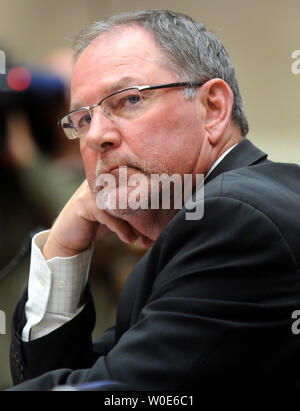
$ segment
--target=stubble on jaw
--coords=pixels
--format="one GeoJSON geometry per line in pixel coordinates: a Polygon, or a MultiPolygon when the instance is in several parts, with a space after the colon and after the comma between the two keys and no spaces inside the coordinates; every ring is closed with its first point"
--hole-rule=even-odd
{"type": "MultiPolygon", "coordinates": [[[[95,197],[95,199],[101,190],[97,184],[98,177],[104,174],[111,174],[104,171],[110,169],[110,167],[118,165],[120,171],[120,167],[126,167],[135,170],[137,175],[141,174],[147,178],[147,186],[141,187],[142,197],[136,199],[143,204],[149,204],[147,209],[140,207],[135,209],[128,206],[128,198],[131,191],[138,187],[128,186],[128,180],[134,173],[130,172],[127,180],[123,186],[123,190],[126,190],[126,197],[127,206],[126,208],[110,207],[108,199],[105,209],[106,212],[116,217],[135,216],[149,211],[151,204],[151,195],[160,198],[160,189],[156,192],[151,192],[152,187],[151,182],[151,175],[169,175],[168,169],[158,161],[154,160],[143,160],[133,155],[124,157],[120,160],[116,155],[111,155],[108,161],[99,160],[96,167],[94,179],[92,183],[92,191],[95,197]]],[[[122,187],[119,186],[118,175],[116,176],[116,198],[122,193],[122,187]]],[[[111,176],[113,176],[114,172],[112,172],[111,176]]],[[[119,204],[118,202],[119,198],[116,203],[119,204]]]]}

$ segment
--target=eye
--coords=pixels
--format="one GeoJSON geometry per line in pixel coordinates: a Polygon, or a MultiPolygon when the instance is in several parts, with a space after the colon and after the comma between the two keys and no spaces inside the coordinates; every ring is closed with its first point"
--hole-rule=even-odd
{"type": "Polygon", "coordinates": [[[132,94],[127,94],[123,95],[121,94],[114,99],[113,105],[113,109],[116,113],[117,112],[121,110],[129,110],[136,107],[141,100],[141,98],[139,94],[134,93],[132,94]]]}
{"type": "Polygon", "coordinates": [[[90,126],[91,121],[91,117],[88,111],[84,111],[82,112],[78,112],[74,117],[74,123],[76,126],[77,130],[80,130],[90,126]]]}
{"type": "Polygon", "coordinates": [[[136,95],[136,94],[134,95],[128,96],[124,99],[127,99],[128,103],[132,105],[136,104],[141,101],[141,99],[140,95],[136,95]]]}
{"type": "Polygon", "coordinates": [[[138,91],[136,90],[127,90],[116,94],[107,99],[104,103],[104,109],[107,113],[112,114],[118,116],[126,116],[140,108],[142,99],[138,91]]]}
{"type": "Polygon", "coordinates": [[[89,113],[88,113],[84,115],[80,118],[79,126],[83,126],[83,127],[87,125],[90,125],[91,121],[91,117],[89,113]]]}
{"type": "Polygon", "coordinates": [[[127,89],[129,90],[124,90],[116,93],[110,96],[103,100],[101,105],[103,110],[108,116],[112,115],[118,117],[131,118],[141,111],[143,107],[143,100],[140,93],[138,89],[127,89]]]}

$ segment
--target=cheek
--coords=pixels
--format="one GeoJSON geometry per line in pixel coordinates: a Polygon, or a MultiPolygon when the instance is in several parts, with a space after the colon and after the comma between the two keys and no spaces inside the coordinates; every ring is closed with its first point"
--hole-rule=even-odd
{"type": "Polygon", "coordinates": [[[138,134],[140,136],[138,144],[135,144],[134,150],[139,157],[145,157],[150,158],[163,164],[169,172],[190,172],[198,155],[199,145],[200,139],[197,133],[199,129],[194,124],[193,119],[181,118],[176,117],[174,114],[166,113],[166,115],[155,119],[157,121],[147,122],[147,127],[145,130],[145,121],[138,134]]]}
{"type": "Polygon", "coordinates": [[[97,153],[93,151],[88,149],[86,146],[82,145],[81,144],[80,149],[82,158],[85,170],[86,178],[91,188],[93,181],[94,183],[96,166],[97,166],[98,157],[97,153]]]}

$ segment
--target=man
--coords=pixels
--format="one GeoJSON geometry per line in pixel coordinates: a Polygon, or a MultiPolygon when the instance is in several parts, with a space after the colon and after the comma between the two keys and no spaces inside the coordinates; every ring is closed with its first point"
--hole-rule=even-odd
{"type": "MultiPolygon", "coordinates": [[[[248,126],[233,68],[227,53],[219,40],[202,25],[183,15],[165,11],[141,11],[114,16],[87,29],[77,39],[71,89],[71,111],[61,121],[68,138],[79,138],[87,179],[61,212],[50,232],[42,233],[34,240],[29,286],[15,312],[14,331],[11,353],[13,378],[19,390],[48,390],[60,384],[74,385],[94,381],[114,381],[138,390],[185,390],[292,389],[299,386],[299,357],[300,341],[291,331],[291,315],[300,306],[299,241],[300,170],[298,166],[273,163],[246,138],[248,126]],[[123,242],[135,242],[150,249],[130,274],[120,296],[115,327],[106,331],[99,341],[93,344],[90,337],[94,323],[94,312],[91,294],[86,282],[92,244],[113,231],[123,242]],[[127,183],[132,175],[143,176],[141,185],[147,186],[153,174],[192,176],[193,187],[197,195],[196,175],[205,175],[203,218],[187,220],[185,207],[178,211],[174,206],[169,208],[115,207],[112,199],[129,198],[133,189],[127,183]],[[117,180],[116,186],[108,190],[104,210],[96,199],[107,188],[99,183],[99,177],[109,174],[117,180]],[[121,167],[126,167],[128,181],[120,183],[121,167]]],[[[140,196],[149,199],[152,193],[146,189],[140,196]]]]}

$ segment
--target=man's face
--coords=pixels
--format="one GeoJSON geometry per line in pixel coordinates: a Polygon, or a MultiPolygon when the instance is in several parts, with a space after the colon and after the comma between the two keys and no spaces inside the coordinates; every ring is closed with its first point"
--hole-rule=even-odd
{"type": "MultiPolygon", "coordinates": [[[[122,165],[127,167],[128,176],[134,173],[141,173],[149,179],[151,174],[160,174],[165,172],[171,175],[175,173],[182,175],[200,173],[198,161],[203,138],[203,132],[200,119],[200,105],[196,99],[185,101],[181,87],[152,91],[146,111],[132,119],[112,119],[105,116],[100,107],[95,109],[89,132],[86,137],[80,139],[80,147],[88,181],[91,189],[95,190],[96,175],[109,172],[115,175],[111,168],[122,165]]],[[[116,29],[112,32],[103,34],[90,45],[79,58],[74,68],[71,86],[71,98],[72,106],[80,107],[95,104],[108,95],[117,90],[135,85],[154,85],[180,81],[173,72],[162,63],[165,58],[157,46],[151,34],[140,28],[127,27],[116,29]]]]}

